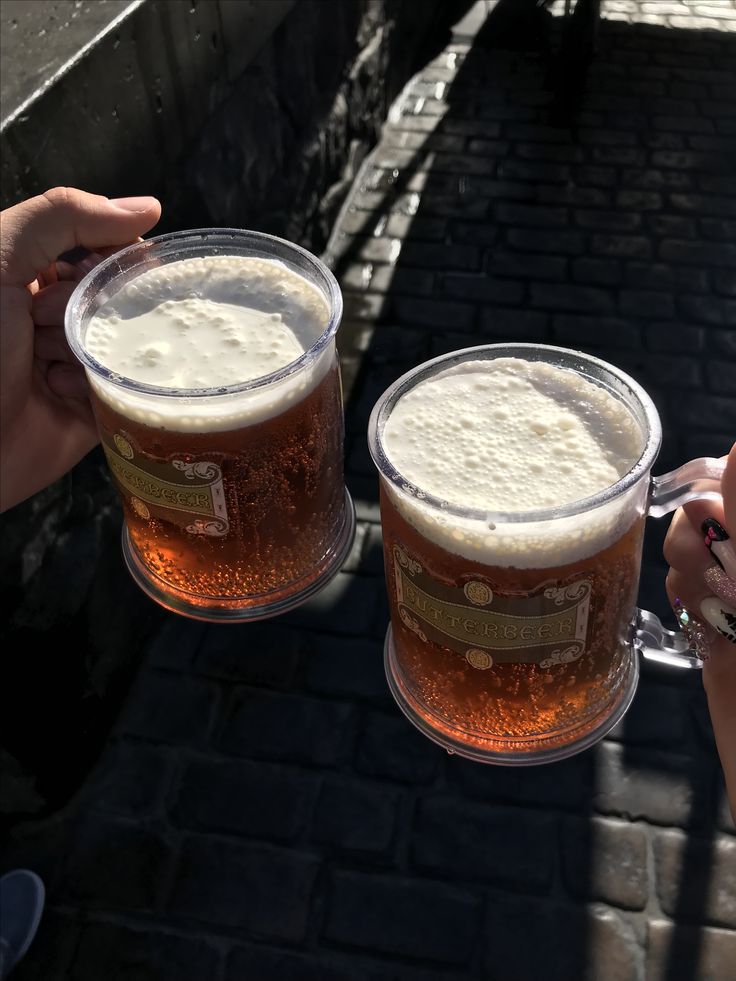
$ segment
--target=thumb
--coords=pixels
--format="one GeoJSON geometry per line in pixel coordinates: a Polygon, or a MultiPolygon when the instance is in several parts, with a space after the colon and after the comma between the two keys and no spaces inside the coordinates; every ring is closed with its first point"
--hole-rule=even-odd
{"type": "Polygon", "coordinates": [[[161,207],[156,199],[149,196],[112,200],[77,189],[58,187],[3,211],[0,228],[0,247],[4,285],[27,286],[62,253],[78,246],[91,249],[128,244],[153,227],[160,217],[161,207]]]}
{"type": "Polygon", "coordinates": [[[734,443],[727,458],[726,470],[723,475],[722,482],[722,490],[725,522],[728,529],[730,529],[732,537],[736,537],[736,443],[734,443]]]}

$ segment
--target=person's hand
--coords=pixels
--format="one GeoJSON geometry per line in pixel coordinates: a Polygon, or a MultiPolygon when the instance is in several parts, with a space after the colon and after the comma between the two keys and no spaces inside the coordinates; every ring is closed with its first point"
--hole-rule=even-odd
{"type": "Polygon", "coordinates": [[[95,260],[85,259],[81,270],[56,258],[78,246],[102,255],[133,242],[156,224],[160,215],[160,203],[152,196],[112,200],[72,188],[56,188],[6,210],[0,216],[0,460],[2,476],[0,484],[0,511],[15,505],[63,475],[98,442],[83,369],[76,363],[65,341],[63,326],[64,310],[77,282],[95,260]]]}
{"type": "Polygon", "coordinates": [[[736,821],[736,443],[728,456],[722,483],[722,502],[696,500],[676,512],[665,542],[664,555],[671,568],[667,577],[667,593],[681,620],[683,607],[703,639],[699,646],[706,659],[703,665],[703,681],[732,813],[736,821]]]}

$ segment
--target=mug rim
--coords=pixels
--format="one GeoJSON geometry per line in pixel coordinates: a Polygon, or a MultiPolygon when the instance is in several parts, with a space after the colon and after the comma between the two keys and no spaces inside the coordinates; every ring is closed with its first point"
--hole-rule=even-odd
{"type": "MultiPolygon", "coordinates": [[[[649,474],[659,452],[662,440],[662,426],[657,409],[645,389],[625,372],[606,361],[578,350],[551,345],[519,342],[502,342],[459,349],[426,361],[400,376],[383,393],[374,406],[369,419],[368,434],[369,451],[380,476],[391,485],[391,489],[437,512],[462,519],[503,524],[535,523],[570,517],[590,511],[610,503],[649,474]],[[638,458],[631,468],[614,483],[592,495],[558,506],[521,511],[500,511],[467,507],[451,503],[427,492],[402,475],[389,459],[383,444],[383,430],[393,408],[401,397],[427,378],[435,374],[438,366],[445,364],[449,367],[471,360],[492,360],[501,356],[541,361],[575,371],[574,361],[582,362],[615,379],[636,399],[647,426],[644,445],[638,458]]],[[[600,379],[590,377],[577,370],[590,382],[600,384],[600,379]]],[[[621,389],[606,389],[622,399],[621,389]]],[[[634,412],[632,406],[626,402],[628,410],[634,412]]]]}
{"type": "Polygon", "coordinates": [[[333,339],[341,320],[343,309],[342,293],[334,275],[322,260],[307,250],[285,239],[261,232],[235,228],[200,228],[165,233],[127,246],[100,262],[78,283],[67,305],[65,316],[65,335],[70,348],[83,367],[110,384],[130,392],[173,399],[210,398],[244,393],[278,383],[315,362],[333,339]],[[286,260],[291,252],[320,277],[326,290],[330,316],[326,327],[300,356],[277,370],[245,382],[206,388],[174,388],[137,381],[108,368],[91,355],[84,347],[82,325],[88,307],[101,292],[100,281],[110,284],[140,266],[139,272],[146,272],[145,256],[168,258],[167,263],[185,259],[213,256],[240,256],[262,258],[281,263],[297,275],[304,277],[304,271],[288,264],[286,260]],[[140,260],[124,268],[122,262],[140,255],[140,260]],[[107,277],[117,267],[117,276],[107,277]]]}

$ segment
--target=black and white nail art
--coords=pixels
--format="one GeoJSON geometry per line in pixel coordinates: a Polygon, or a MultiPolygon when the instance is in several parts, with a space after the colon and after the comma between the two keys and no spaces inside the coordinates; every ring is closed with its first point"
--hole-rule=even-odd
{"type": "Polygon", "coordinates": [[[731,578],[736,578],[736,551],[728,533],[718,521],[712,518],[706,518],[700,528],[704,536],[704,543],[720,566],[724,569],[731,578]]]}
{"type": "Polygon", "coordinates": [[[700,604],[700,612],[707,622],[721,635],[732,643],[736,645],[736,609],[717,597],[708,597],[700,604]]]}

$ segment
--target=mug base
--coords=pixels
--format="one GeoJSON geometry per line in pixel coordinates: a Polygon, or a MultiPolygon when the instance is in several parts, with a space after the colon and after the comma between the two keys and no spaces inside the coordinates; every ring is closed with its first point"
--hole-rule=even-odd
{"type": "Polygon", "coordinates": [[[508,766],[536,765],[558,761],[575,755],[591,747],[607,735],[623,717],[633,700],[638,684],[640,670],[638,656],[634,650],[630,658],[627,675],[616,698],[598,715],[573,728],[568,728],[561,732],[546,734],[525,740],[507,738],[464,732],[439,719],[435,722],[406,687],[398,663],[392,628],[389,624],[384,645],[384,664],[389,688],[400,709],[419,731],[448,752],[477,762],[508,766]]]}
{"type": "Polygon", "coordinates": [[[122,551],[128,569],[134,581],[150,598],[169,611],[200,621],[221,623],[226,622],[234,623],[261,620],[276,616],[298,607],[323,589],[335,576],[344,562],[353,544],[356,525],[355,509],[350,493],[345,488],[345,519],[341,533],[324,559],[325,566],[316,578],[312,578],[303,586],[293,582],[270,593],[252,597],[211,597],[188,593],[176,589],[153,574],[143,562],[124,524],[122,534],[122,551]]]}

